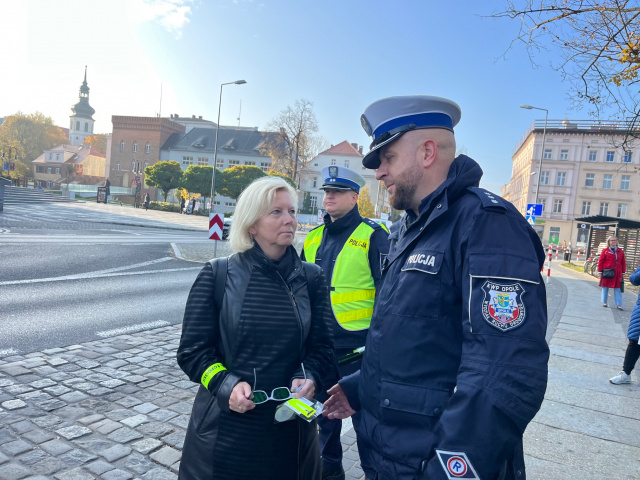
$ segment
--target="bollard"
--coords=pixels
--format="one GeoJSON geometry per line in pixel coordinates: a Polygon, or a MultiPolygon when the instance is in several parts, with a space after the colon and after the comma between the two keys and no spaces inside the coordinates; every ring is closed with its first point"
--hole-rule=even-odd
{"type": "Polygon", "coordinates": [[[580,259],[580,248],[578,248],[577,251],[577,263],[579,263],[580,259]]]}
{"type": "Polygon", "coordinates": [[[560,249],[557,247],[555,247],[555,259],[558,260],[558,254],[560,249]]]}
{"type": "Polygon", "coordinates": [[[552,256],[552,248],[550,244],[548,252],[548,261],[547,278],[546,283],[549,283],[549,279],[551,270],[552,256]]]}

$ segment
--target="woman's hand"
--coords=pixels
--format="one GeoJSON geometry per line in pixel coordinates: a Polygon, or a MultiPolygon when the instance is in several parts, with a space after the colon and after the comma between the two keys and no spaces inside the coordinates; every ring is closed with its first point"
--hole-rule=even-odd
{"type": "Polygon", "coordinates": [[[314,398],[315,394],[315,385],[313,380],[307,379],[305,384],[305,379],[301,378],[295,378],[292,382],[291,391],[294,392],[303,384],[305,385],[296,393],[293,395],[297,398],[306,397],[304,398],[310,399],[314,398]]]}
{"type": "Polygon", "coordinates": [[[239,382],[232,390],[229,401],[229,410],[239,413],[243,413],[256,407],[252,400],[252,390],[250,385],[246,382],[239,382]]]}

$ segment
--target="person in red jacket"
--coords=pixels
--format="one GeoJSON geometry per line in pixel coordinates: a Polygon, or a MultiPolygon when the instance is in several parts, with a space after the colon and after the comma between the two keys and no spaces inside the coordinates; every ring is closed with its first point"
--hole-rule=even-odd
{"type": "Polygon", "coordinates": [[[620,289],[623,276],[626,271],[626,262],[624,252],[618,245],[618,241],[615,236],[611,236],[607,242],[607,247],[601,252],[598,264],[598,271],[600,275],[600,282],[599,284],[602,288],[602,302],[604,307],[608,307],[608,294],[609,288],[614,288],[614,301],[618,309],[622,311],[622,294],[620,289]],[[612,277],[603,276],[603,271],[612,269],[614,273],[612,277]]]}

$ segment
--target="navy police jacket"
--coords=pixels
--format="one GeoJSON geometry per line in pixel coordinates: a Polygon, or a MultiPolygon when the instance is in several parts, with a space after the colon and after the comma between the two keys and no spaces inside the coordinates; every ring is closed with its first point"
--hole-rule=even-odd
{"type": "Polygon", "coordinates": [[[471,479],[525,478],[522,450],[522,433],[541,405],[546,388],[549,351],[545,338],[547,319],[545,287],[540,274],[545,254],[536,233],[509,202],[477,187],[483,172],[476,162],[465,156],[460,156],[452,163],[447,180],[421,203],[418,216],[408,211],[390,236],[391,248],[383,269],[383,286],[378,293],[360,372],[339,381],[352,406],[361,412],[359,434],[361,463],[368,476],[382,480],[424,479],[435,480],[458,478],[471,479]]]}

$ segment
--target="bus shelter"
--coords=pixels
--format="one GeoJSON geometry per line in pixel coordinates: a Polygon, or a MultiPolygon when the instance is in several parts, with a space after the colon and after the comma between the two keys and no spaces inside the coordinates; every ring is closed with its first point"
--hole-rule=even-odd
{"type": "Polygon", "coordinates": [[[620,247],[624,250],[626,261],[626,269],[628,273],[632,273],[640,262],[640,222],[622,218],[597,215],[586,217],[576,218],[575,220],[578,224],[579,232],[583,232],[587,234],[586,242],[587,246],[586,258],[599,254],[599,246],[606,243],[608,238],[615,235],[618,239],[620,247]]]}

